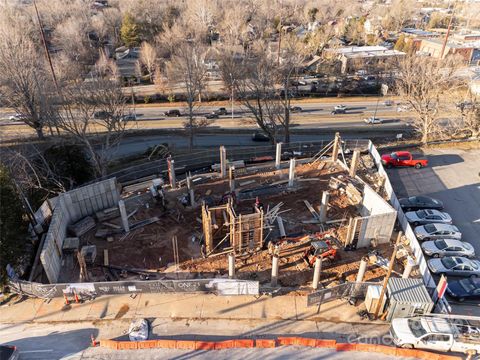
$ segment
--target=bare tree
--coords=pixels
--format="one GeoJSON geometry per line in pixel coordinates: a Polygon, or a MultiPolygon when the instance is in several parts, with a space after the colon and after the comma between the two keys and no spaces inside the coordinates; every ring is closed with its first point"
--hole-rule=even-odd
{"type": "Polygon", "coordinates": [[[22,121],[34,129],[41,140],[44,136],[44,127],[49,126],[48,116],[53,102],[50,78],[46,73],[44,65],[43,56],[39,52],[30,39],[21,33],[22,29],[9,29],[3,26],[0,30],[0,77],[1,92],[7,104],[22,116],[22,121]]]}
{"type": "Polygon", "coordinates": [[[82,145],[90,158],[97,176],[105,176],[110,162],[128,127],[129,119],[125,114],[125,98],[118,83],[112,81],[93,77],[90,81],[73,84],[64,91],[66,105],[56,116],[55,120],[61,130],[71,136],[78,144],[82,145]]]}
{"type": "Polygon", "coordinates": [[[148,73],[149,78],[152,83],[153,76],[156,69],[157,63],[157,53],[155,48],[147,42],[142,42],[140,49],[140,55],[139,60],[141,65],[145,68],[148,73]]]}
{"type": "Polygon", "coordinates": [[[204,48],[196,41],[184,41],[178,45],[171,60],[167,65],[168,78],[172,81],[184,87],[187,105],[188,121],[185,125],[189,135],[189,148],[193,150],[193,145],[195,129],[206,124],[204,120],[195,119],[194,112],[197,103],[197,99],[200,100],[201,94],[206,84],[207,76],[207,70],[203,60],[204,48]]]}
{"type": "Polygon", "coordinates": [[[457,58],[453,57],[448,57],[443,60],[439,60],[428,57],[410,56],[406,56],[399,62],[399,73],[396,77],[395,82],[396,89],[401,98],[410,106],[414,114],[413,128],[421,135],[421,142],[425,145],[429,142],[438,138],[442,133],[451,130],[442,125],[439,117],[442,107],[447,107],[453,105],[444,97],[445,92],[454,90],[460,85],[458,77],[455,74],[460,64],[457,58]]]}
{"type": "Polygon", "coordinates": [[[460,102],[456,104],[455,108],[460,116],[460,121],[457,127],[457,132],[464,134],[472,138],[480,138],[480,99],[476,96],[470,92],[465,100],[463,97],[460,102]]]}

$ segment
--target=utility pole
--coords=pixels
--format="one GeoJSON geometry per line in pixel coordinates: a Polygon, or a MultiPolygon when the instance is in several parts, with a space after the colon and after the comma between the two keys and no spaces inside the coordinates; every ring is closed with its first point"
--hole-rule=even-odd
{"type": "Polygon", "coordinates": [[[375,319],[378,319],[378,317],[386,290],[387,285],[393,269],[393,265],[395,260],[397,251],[400,244],[401,239],[403,235],[403,233],[401,230],[398,234],[396,242],[390,261],[388,271],[383,284],[381,293],[377,305],[374,316],[375,319]]]}
{"type": "Polygon", "coordinates": [[[444,53],[448,40],[451,28],[454,12],[453,8],[452,11],[449,21],[447,29],[447,31],[442,47],[439,60],[443,59],[444,53]]]}
{"type": "Polygon", "coordinates": [[[234,84],[235,80],[234,80],[232,75],[230,72],[231,86],[231,115],[232,121],[234,118],[234,84]]]}

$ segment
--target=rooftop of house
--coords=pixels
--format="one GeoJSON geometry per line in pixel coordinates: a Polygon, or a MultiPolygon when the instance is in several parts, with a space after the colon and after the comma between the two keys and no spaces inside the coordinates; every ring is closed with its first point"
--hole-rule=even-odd
{"type": "Polygon", "coordinates": [[[403,30],[402,28],[402,33],[422,37],[438,37],[440,34],[434,32],[422,30],[423,29],[408,28],[404,28],[403,30]]]}
{"type": "Polygon", "coordinates": [[[354,46],[348,47],[341,48],[334,50],[335,53],[343,56],[349,58],[366,58],[398,56],[402,56],[406,54],[400,51],[389,49],[384,46],[354,46]]]}
{"type": "MultiPolygon", "coordinates": [[[[459,49],[472,48],[474,47],[472,43],[462,43],[460,42],[448,41],[445,47],[459,49]]],[[[422,42],[428,43],[432,43],[438,45],[443,45],[444,41],[444,39],[423,39],[422,42]]]]}

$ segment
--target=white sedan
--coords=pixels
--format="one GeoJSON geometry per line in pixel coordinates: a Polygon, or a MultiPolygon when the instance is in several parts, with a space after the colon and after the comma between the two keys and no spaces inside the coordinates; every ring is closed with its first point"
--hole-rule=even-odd
{"type": "Polygon", "coordinates": [[[421,246],[423,250],[426,255],[434,257],[455,256],[462,256],[466,257],[471,258],[475,256],[475,251],[472,245],[468,243],[457,240],[451,239],[439,239],[437,240],[424,242],[421,246]]]}
{"type": "Polygon", "coordinates": [[[417,226],[414,230],[414,232],[418,240],[425,241],[429,240],[442,239],[452,239],[461,240],[462,234],[456,226],[447,224],[434,223],[421,226],[417,226]]]}
{"type": "Polygon", "coordinates": [[[343,111],[347,110],[347,106],[343,105],[336,105],[334,108],[334,110],[339,111],[343,111]]]}
{"type": "Polygon", "coordinates": [[[382,124],[383,122],[383,120],[377,117],[368,117],[370,118],[365,118],[364,121],[367,124],[373,125],[376,124],[382,124]]]}
{"type": "Polygon", "coordinates": [[[469,259],[464,257],[445,257],[440,259],[430,259],[427,263],[429,268],[433,273],[437,274],[441,274],[457,276],[467,276],[476,277],[480,275],[480,261],[476,260],[469,259]]]}
{"type": "Polygon", "coordinates": [[[451,216],[447,213],[432,209],[421,209],[423,210],[412,211],[405,214],[407,221],[415,226],[428,224],[431,223],[438,223],[451,224],[452,220],[451,216]]]}

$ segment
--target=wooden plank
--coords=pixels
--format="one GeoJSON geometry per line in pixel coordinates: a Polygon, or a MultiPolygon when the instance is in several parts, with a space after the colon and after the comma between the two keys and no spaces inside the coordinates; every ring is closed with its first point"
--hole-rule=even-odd
{"type": "Polygon", "coordinates": [[[121,229],[122,227],[118,225],[108,222],[102,222],[102,226],[103,225],[110,227],[114,229],[121,229]]]}
{"type": "Polygon", "coordinates": [[[109,266],[109,258],[108,249],[104,249],[104,266],[109,266]]]}

